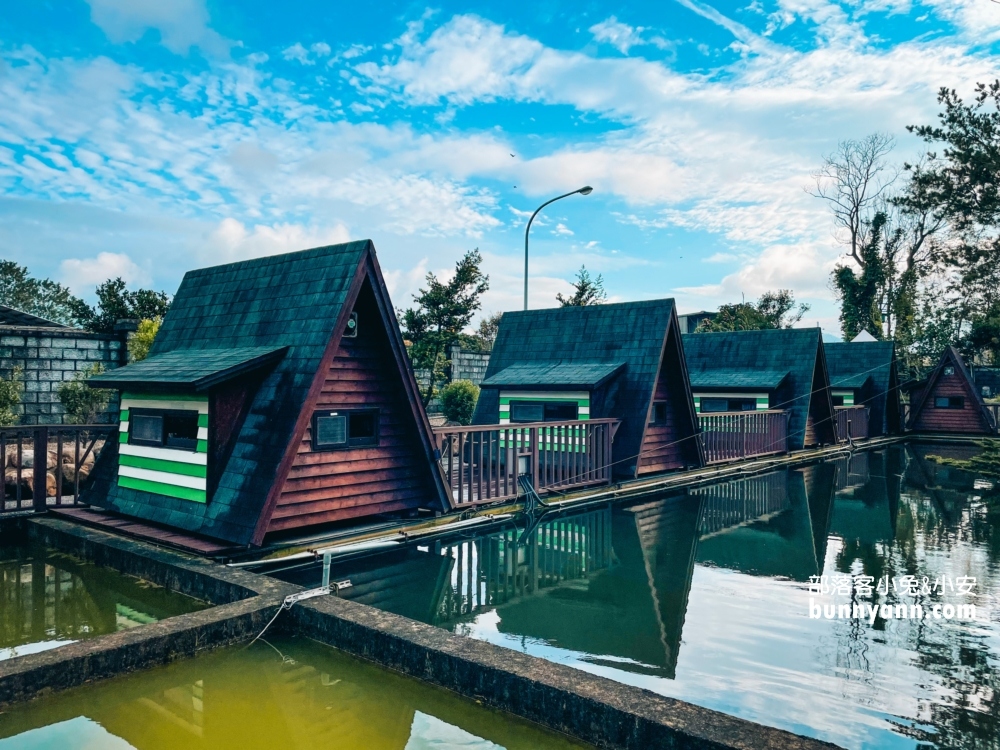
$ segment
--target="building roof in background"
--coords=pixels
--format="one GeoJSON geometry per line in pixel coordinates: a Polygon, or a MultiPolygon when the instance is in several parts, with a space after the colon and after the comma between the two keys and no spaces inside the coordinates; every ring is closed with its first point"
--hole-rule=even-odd
{"type": "Polygon", "coordinates": [[[725,368],[710,370],[702,370],[696,373],[692,372],[690,376],[692,389],[705,388],[719,389],[723,388],[769,390],[776,389],[789,374],[789,370],[771,369],[761,369],[749,370],[725,368]]]}
{"type": "Polygon", "coordinates": [[[71,327],[54,321],[4,305],[0,305],[0,325],[35,327],[51,327],[65,329],[71,328],[71,327]]]}
{"type": "Polygon", "coordinates": [[[276,347],[236,347],[225,349],[176,350],[149,357],[144,360],[88,378],[88,384],[100,387],[120,389],[150,387],[161,389],[181,389],[201,391],[256,369],[273,363],[287,352],[288,346],[276,347]]]}
{"type": "Polygon", "coordinates": [[[624,369],[626,365],[622,362],[605,363],[561,362],[559,363],[521,363],[513,365],[496,374],[485,379],[481,385],[488,387],[569,387],[596,388],[624,369]]]}

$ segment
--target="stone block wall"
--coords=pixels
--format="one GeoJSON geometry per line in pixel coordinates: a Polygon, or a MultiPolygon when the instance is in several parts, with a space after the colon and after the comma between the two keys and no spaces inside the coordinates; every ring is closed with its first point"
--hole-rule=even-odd
{"type": "Polygon", "coordinates": [[[452,346],[450,354],[450,358],[452,365],[452,381],[459,380],[469,380],[478,386],[485,377],[490,357],[489,353],[468,352],[463,350],[458,346],[452,346]]]}
{"type": "MultiPolygon", "coordinates": [[[[58,390],[61,384],[74,378],[76,373],[98,362],[107,370],[123,365],[126,352],[121,336],[111,334],[98,334],[67,328],[0,326],[0,378],[10,379],[16,367],[21,367],[23,384],[22,402],[16,409],[21,415],[21,424],[28,425],[65,423],[65,411],[58,397],[58,390]]],[[[111,421],[118,410],[116,395],[99,421],[111,421]]]]}

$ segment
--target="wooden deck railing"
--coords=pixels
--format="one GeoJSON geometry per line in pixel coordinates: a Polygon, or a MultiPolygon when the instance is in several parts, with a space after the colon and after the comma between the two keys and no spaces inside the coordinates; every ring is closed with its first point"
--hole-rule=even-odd
{"type": "Polygon", "coordinates": [[[0,459],[3,463],[3,494],[0,500],[0,515],[24,512],[40,512],[51,506],[77,506],[81,489],[85,486],[97,456],[108,439],[115,439],[118,425],[101,424],[97,425],[55,425],[0,428],[0,459]]]}
{"type": "Polygon", "coordinates": [[[494,502],[515,498],[518,494],[518,474],[530,475],[534,489],[540,494],[554,490],[560,491],[588,485],[610,484],[612,473],[612,440],[620,421],[615,419],[595,419],[554,422],[434,428],[442,470],[455,507],[494,502]]]}
{"type": "Polygon", "coordinates": [[[846,406],[842,407],[835,407],[835,411],[838,441],[847,442],[849,437],[853,439],[863,439],[869,437],[869,408],[864,406],[846,406]]]}
{"type": "Polygon", "coordinates": [[[745,458],[787,452],[788,412],[781,410],[762,411],[707,413],[699,414],[699,423],[707,463],[717,463],[745,458]]]}

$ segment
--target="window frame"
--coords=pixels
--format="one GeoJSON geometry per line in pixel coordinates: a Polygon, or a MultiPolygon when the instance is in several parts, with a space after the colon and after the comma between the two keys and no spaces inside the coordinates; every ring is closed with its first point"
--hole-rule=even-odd
{"type": "Polygon", "coordinates": [[[934,408],[939,409],[945,409],[960,410],[965,408],[965,400],[963,396],[934,396],[934,408]],[[939,403],[943,401],[947,401],[947,404],[939,403]]]}
{"type": "Polygon", "coordinates": [[[312,452],[322,452],[376,447],[380,446],[380,435],[381,410],[376,407],[367,407],[363,408],[348,408],[315,410],[312,415],[310,441],[312,452]],[[318,443],[318,419],[338,416],[346,417],[345,443],[318,443]],[[351,430],[351,416],[367,414],[374,416],[374,436],[352,437],[351,430]]]}
{"type": "Polygon", "coordinates": [[[526,424],[552,422],[558,422],[579,421],[579,401],[566,399],[562,400],[558,399],[554,399],[547,401],[520,399],[511,398],[508,407],[509,420],[511,424],[526,424]],[[539,420],[519,420],[514,417],[515,406],[522,406],[520,405],[541,406],[542,410],[542,418],[539,420]],[[572,406],[574,410],[574,416],[568,417],[549,418],[546,414],[547,408],[551,405],[562,407],[567,407],[572,406]]]}
{"type": "Polygon", "coordinates": [[[129,409],[129,421],[128,444],[144,447],[149,447],[187,452],[197,452],[198,439],[197,437],[201,412],[195,409],[161,409],[142,407],[129,409]],[[181,444],[170,444],[166,433],[168,417],[180,417],[189,418],[194,415],[195,427],[195,437],[191,439],[182,439],[187,442],[181,444]],[[161,420],[160,430],[161,436],[159,442],[134,437],[133,433],[136,417],[155,417],[161,420]]]}
{"type": "Polygon", "coordinates": [[[668,400],[654,400],[652,405],[650,425],[661,425],[666,424],[668,412],[668,400]]]}
{"type": "Polygon", "coordinates": [[[947,365],[943,367],[943,376],[955,376],[955,369],[954,365],[947,365]]]}

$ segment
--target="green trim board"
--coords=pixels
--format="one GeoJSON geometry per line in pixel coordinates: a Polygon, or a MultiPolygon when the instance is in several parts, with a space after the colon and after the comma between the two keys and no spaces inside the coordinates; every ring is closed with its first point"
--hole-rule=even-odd
{"type": "Polygon", "coordinates": [[[118,480],[120,486],[166,496],[203,503],[207,502],[207,461],[209,420],[207,396],[149,394],[132,392],[123,395],[120,414],[118,480]],[[131,412],[137,408],[181,409],[187,411],[198,410],[198,439],[195,451],[149,446],[133,446],[128,442],[131,412]]]}
{"type": "Polygon", "coordinates": [[[202,503],[207,503],[207,494],[205,490],[200,490],[128,477],[119,476],[118,482],[119,486],[131,489],[202,503]]]}

